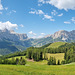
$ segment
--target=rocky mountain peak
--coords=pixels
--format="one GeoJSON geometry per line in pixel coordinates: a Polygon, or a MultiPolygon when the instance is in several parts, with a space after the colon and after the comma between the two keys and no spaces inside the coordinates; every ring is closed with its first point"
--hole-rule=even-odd
{"type": "Polygon", "coordinates": [[[0,30],[0,40],[4,39],[2,40],[7,39],[15,41],[22,40],[26,40],[28,38],[27,34],[21,34],[17,33],[13,30],[9,30],[5,29],[4,30],[0,30]]]}

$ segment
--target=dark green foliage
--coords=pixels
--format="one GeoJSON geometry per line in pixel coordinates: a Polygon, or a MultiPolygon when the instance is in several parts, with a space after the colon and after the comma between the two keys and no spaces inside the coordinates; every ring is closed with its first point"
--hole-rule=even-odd
{"type": "Polygon", "coordinates": [[[58,65],[62,64],[60,62],[60,60],[58,60],[57,65],[58,65]]]}
{"type": "Polygon", "coordinates": [[[21,57],[20,59],[16,58],[16,61],[13,57],[12,60],[6,59],[2,60],[1,58],[0,60],[0,64],[6,64],[19,65],[25,65],[26,64],[26,60],[21,57]]]}
{"type": "Polygon", "coordinates": [[[60,63],[62,64],[66,64],[66,60],[64,60],[60,63]]]}
{"type": "Polygon", "coordinates": [[[0,57],[0,65],[2,63],[2,59],[0,57]]]}
{"type": "Polygon", "coordinates": [[[72,46],[72,47],[68,49],[68,50],[65,54],[65,59],[67,63],[75,62],[75,46],[72,46]]]}
{"type": "Polygon", "coordinates": [[[56,61],[55,57],[51,57],[50,55],[50,59],[49,59],[47,64],[50,65],[56,65],[56,61]]]}
{"type": "Polygon", "coordinates": [[[27,52],[28,51],[21,51],[23,52],[20,51],[18,52],[17,52],[10,54],[3,56],[0,57],[0,58],[5,59],[6,58],[10,58],[18,56],[25,56],[27,52]]]}
{"type": "Polygon", "coordinates": [[[19,58],[16,58],[16,64],[20,63],[19,62],[19,58]]]}
{"type": "Polygon", "coordinates": [[[25,65],[26,64],[26,60],[21,57],[17,64],[21,65],[25,65]]]}
{"type": "Polygon", "coordinates": [[[27,58],[29,59],[33,59],[34,61],[38,61],[43,59],[43,52],[42,48],[37,48],[31,47],[27,49],[27,58]]]}

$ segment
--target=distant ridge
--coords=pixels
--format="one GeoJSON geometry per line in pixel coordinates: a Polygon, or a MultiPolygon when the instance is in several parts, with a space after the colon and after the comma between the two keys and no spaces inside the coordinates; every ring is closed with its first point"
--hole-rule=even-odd
{"type": "Polygon", "coordinates": [[[51,35],[48,35],[42,38],[38,39],[28,38],[27,34],[23,34],[17,33],[13,30],[9,30],[5,29],[4,30],[0,30],[0,44],[1,44],[3,40],[4,43],[2,44],[5,45],[6,41],[8,46],[5,50],[4,46],[1,50],[1,46],[0,47],[0,53],[2,56],[1,52],[4,51],[5,51],[4,54],[7,54],[12,52],[25,50],[27,48],[32,46],[36,47],[40,47],[47,44],[57,42],[75,42],[75,30],[69,32],[64,30],[58,31],[51,35]],[[9,47],[8,41],[10,43],[11,41],[11,44],[9,45],[11,45],[13,50],[11,51],[10,49],[12,48],[8,49],[9,47]],[[8,51],[9,49],[9,53],[8,51]]]}

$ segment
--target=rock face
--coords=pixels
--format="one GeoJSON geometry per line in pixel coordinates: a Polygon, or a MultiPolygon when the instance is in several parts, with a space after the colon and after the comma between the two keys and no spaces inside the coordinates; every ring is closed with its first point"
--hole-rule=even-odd
{"type": "Polygon", "coordinates": [[[26,40],[28,38],[27,34],[21,34],[17,33],[12,30],[8,31],[10,30],[5,29],[4,30],[0,30],[0,40],[6,39],[7,40],[15,41],[22,40],[26,40]]]}
{"type": "Polygon", "coordinates": [[[8,31],[10,30],[4,29],[6,30],[0,30],[0,42],[2,40],[6,40],[10,41],[15,42],[15,45],[20,45],[25,47],[26,45],[26,47],[35,46],[41,46],[49,43],[61,41],[70,42],[75,41],[75,30],[69,32],[64,30],[59,31],[54,33],[55,34],[45,36],[44,38],[36,39],[30,39],[32,38],[29,39],[27,35],[28,34],[21,34],[17,33],[12,30],[8,31]]]}
{"type": "Polygon", "coordinates": [[[69,40],[75,40],[75,30],[69,32],[64,30],[63,30],[56,32],[52,35],[48,36],[51,37],[54,39],[60,38],[60,39],[64,41],[69,40]]]}

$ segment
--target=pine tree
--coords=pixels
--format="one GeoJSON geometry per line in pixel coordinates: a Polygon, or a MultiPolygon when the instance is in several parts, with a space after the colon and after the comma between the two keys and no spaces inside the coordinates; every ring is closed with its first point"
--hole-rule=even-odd
{"type": "Polygon", "coordinates": [[[57,65],[60,65],[60,61],[59,59],[57,65]]]}

